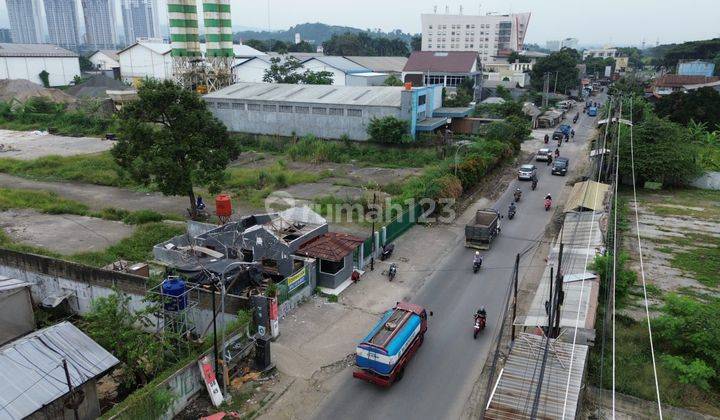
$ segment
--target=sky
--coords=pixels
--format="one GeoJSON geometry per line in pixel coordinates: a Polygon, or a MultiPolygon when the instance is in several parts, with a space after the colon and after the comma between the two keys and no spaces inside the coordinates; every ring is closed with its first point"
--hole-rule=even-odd
{"type": "MultiPolygon", "coordinates": [[[[526,41],[544,46],[545,41],[570,37],[578,38],[581,45],[639,45],[644,38],[648,46],[653,46],[656,42],[667,43],[720,37],[720,0],[686,0],[681,2],[666,0],[606,0],[602,1],[562,0],[484,0],[480,2],[420,0],[252,0],[231,0],[233,21],[234,26],[258,28],[286,29],[296,23],[317,22],[363,28],[379,28],[386,31],[400,29],[405,32],[416,33],[420,31],[420,13],[433,13],[433,8],[436,4],[439,13],[444,13],[446,4],[451,13],[457,13],[462,5],[464,14],[526,12],[532,12],[526,41]]],[[[8,27],[5,0],[0,0],[0,27],[8,27]]],[[[166,21],[165,0],[157,0],[161,10],[160,17],[162,22],[166,21]]]]}

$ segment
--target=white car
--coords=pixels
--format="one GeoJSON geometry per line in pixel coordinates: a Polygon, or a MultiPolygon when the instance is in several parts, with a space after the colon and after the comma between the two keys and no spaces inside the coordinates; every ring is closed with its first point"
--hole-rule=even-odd
{"type": "Polygon", "coordinates": [[[518,171],[518,180],[531,180],[535,175],[536,177],[537,170],[536,166],[531,164],[524,164],[526,165],[522,165],[518,171]]]}
{"type": "Polygon", "coordinates": [[[548,161],[549,157],[552,155],[552,151],[548,148],[542,148],[536,153],[535,160],[538,161],[548,161]]]}

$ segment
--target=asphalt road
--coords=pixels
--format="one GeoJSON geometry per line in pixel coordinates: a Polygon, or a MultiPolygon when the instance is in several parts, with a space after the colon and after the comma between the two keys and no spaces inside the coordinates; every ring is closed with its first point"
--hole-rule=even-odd
{"type": "MultiPolygon", "coordinates": [[[[472,258],[474,250],[465,248],[459,237],[434,273],[412,300],[433,312],[423,344],[405,370],[404,378],[387,390],[351,377],[349,368],[337,387],[323,402],[316,413],[317,419],[383,419],[411,417],[417,419],[455,419],[460,417],[464,406],[488,356],[493,337],[497,330],[516,254],[528,247],[532,241],[542,235],[554,212],[544,210],[543,199],[546,192],[557,198],[568,177],[550,175],[550,168],[543,162],[537,162],[539,183],[537,190],[532,191],[528,181],[514,181],[494,205],[504,216],[501,235],[493,242],[491,250],[483,252],[483,266],[478,274],[472,274],[472,258]],[[488,310],[488,327],[477,339],[473,339],[473,314],[481,304],[488,310]],[[507,220],[506,213],[514,190],[519,185],[523,193],[516,216],[513,220],[507,220]]],[[[562,143],[561,156],[569,156],[571,168],[586,146],[587,139],[596,121],[581,113],[581,119],[575,126],[575,142],[562,143]]],[[[571,117],[579,107],[570,112],[571,117]]]]}

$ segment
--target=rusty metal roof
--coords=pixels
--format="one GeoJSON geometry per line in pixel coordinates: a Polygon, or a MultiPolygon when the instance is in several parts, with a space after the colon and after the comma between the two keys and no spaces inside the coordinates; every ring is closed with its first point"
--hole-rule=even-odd
{"type": "MultiPolygon", "coordinates": [[[[485,413],[485,419],[530,419],[540,374],[540,366],[544,352],[545,338],[534,334],[521,333],[516,340],[496,383],[485,413]]],[[[551,339],[537,412],[537,419],[561,419],[565,411],[565,418],[575,418],[588,351],[588,346],[576,345],[571,372],[570,361],[573,345],[551,339]],[[567,402],[565,405],[565,394],[568,378],[570,372],[570,382],[567,402]]]]}
{"type": "Polygon", "coordinates": [[[333,232],[328,232],[309,241],[300,246],[296,254],[298,254],[314,258],[318,258],[331,261],[340,261],[347,255],[355,250],[364,240],[355,236],[343,233],[333,232]]]}

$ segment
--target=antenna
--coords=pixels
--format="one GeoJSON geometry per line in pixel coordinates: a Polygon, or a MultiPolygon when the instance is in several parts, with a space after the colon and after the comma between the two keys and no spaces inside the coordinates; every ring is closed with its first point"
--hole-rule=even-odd
{"type": "Polygon", "coordinates": [[[449,14],[449,7],[447,4],[445,7],[445,14],[449,14]]]}
{"type": "Polygon", "coordinates": [[[436,14],[437,14],[437,10],[438,6],[436,5],[434,5],[433,8],[433,13],[436,14]]]}

